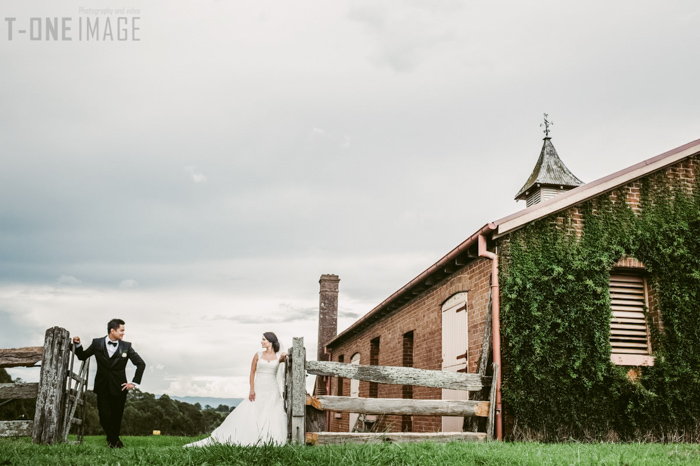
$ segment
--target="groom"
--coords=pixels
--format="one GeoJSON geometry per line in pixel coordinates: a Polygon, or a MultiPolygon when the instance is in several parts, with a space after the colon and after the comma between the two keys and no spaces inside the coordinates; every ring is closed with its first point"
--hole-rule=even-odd
{"type": "Polygon", "coordinates": [[[128,390],[135,388],[140,382],[146,366],[143,360],[133,349],[131,343],[123,341],[125,331],[123,319],[113,319],[107,325],[108,335],[101,338],[95,338],[87,349],[83,350],[79,337],[73,337],[76,354],[80,360],[84,360],[94,355],[97,363],[97,371],[94,383],[94,392],[96,393],[100,423],[105,432],[108,446],[112,448],[123,448],[123,444],[119,437],[122,418],[128,390]],[[128,358],[137,367],[132,383],[127,382],[125,370],[128,358]]]}

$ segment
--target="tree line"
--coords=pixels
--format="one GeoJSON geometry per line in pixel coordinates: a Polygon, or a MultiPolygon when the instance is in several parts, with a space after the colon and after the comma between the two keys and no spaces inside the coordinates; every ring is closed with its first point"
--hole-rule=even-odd
{"type": "MultiPolygon", "coordinates": [[[[215,429],[234,408],[224,405],[220,405],[215,408],[208,405],[202,407],[199,403],[191,404],[172,399],[166,394],[157,397],[153,394],[134,389],[130,393],[127,399],[121,431],[123,435],[152,435],[153,431],[160,431],[162,435],[193,436],[208,433],[215,429]]],[[[0,420],[30,420],[34,418],[35,410],[35,400],[16,400],[8,403],[0,399],[0,420]]],[[[88,435],[102,435],[103,432],[99,423],[96,396],[92,391],[87,391],[87,400],[84,433],[88,435]]],[[[0,383],[12,383],[12,379],[5,369],[0,368],[0,383]]],[[[17,383],[23,381],[19,378],[13,381],[17,383]]]]}

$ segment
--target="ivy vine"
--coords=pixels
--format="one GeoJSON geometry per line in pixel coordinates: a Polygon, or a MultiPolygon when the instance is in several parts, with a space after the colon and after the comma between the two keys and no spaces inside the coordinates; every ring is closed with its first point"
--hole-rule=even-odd
{"type": "MultiPolygon", "coordinates": [[[[697,440],[700,433],[700,175],[695,187],[684,185],[659,172],[642,180],[640,210],[636,213],[624,202],[625,192],[617,191],[601,196],[565,213],[559,213],[532,223],[511,235],[501,249],[501,311],[504,361],[503,396],[507,411],[514,421],[513,436],[552,440],[571,438],[586,440],[612,439],[697,440]],[[628,380],[628,367],[618,367],[611,363],[609,278],[613,265],[624,256],[636,257],[646,265],[650,284],[662,315],[663,332],[652,325],[655,363],[653,367],[642,368],[639,380],[628,380]],[[577,234],[575,213],[579,213],[582,225],[577,234]]],[[[698,159],[692,159],[694,166],[699,169],[698,159]]]]}

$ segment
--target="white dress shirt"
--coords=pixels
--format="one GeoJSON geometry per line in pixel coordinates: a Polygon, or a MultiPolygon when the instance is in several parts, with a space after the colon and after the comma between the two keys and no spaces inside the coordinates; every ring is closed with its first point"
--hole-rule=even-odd
{"type": "Polygon", "coordinates": [[[110,340],[109,336],[105,337],[106,347],[108,352],[108,356],[111,358],[114,354],[117,351],[119,342],[118,340],[113,343],[117,343],[118,344],[116,346],[109,343],[113,340],[110,340]]]}

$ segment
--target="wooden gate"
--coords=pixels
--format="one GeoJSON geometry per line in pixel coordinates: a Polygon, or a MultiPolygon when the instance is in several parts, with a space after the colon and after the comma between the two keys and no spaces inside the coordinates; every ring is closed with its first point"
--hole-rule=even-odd
{"type": "Polygon", "coordinates": [[[78,425],[78,443],[83,439],[83,426],[86,414],[86,400],[87,378],[89,370],[89,361],[82,362],[78,374],[73,373],[74,354],[68,330],[58,327],[54,327],[46,330],[44,346],[12,349],[0,349],[0,367],[34,367],[41,361],[40,383],[0,384],[0,399],[6,399],[2,404],[18,399],[36,399],[35,420],[11,421],[0,421],[0,437],[21,436],[32,436],[34,443],[49,444],[66,441],[72,424],[78,425]]]}
{"type": "Polygon", "coordinates": [[[498,367],[494,366],[494,373],[491,378],[475,374],[428,370],[403,367],[357,365],[324,361],[306,361],[303,338],[294,338],[293,346],[288,356],[287,373],[287,410],[289,425],[289,438],[292,443],[322,444],[380,442],[413,442],[426,440],[441,441],[483,441],[493,436],[495,414],[494,403],[498,367]],[[390,432],[313,432],[306,426],[311,420],[307,414],[307,405],[321,413],[330,411],[366,414],[482,417],[487,418],[487,432],[400,433],[390,432]],[[491,384],[490,399],[486,401],[416,400],[412,399],[364,398],[329,396],[313,397],[306,395],[306,373],[313,375],[345,378],[387,384],[410,385],[469,391],[478,391],[491,384]]]}

